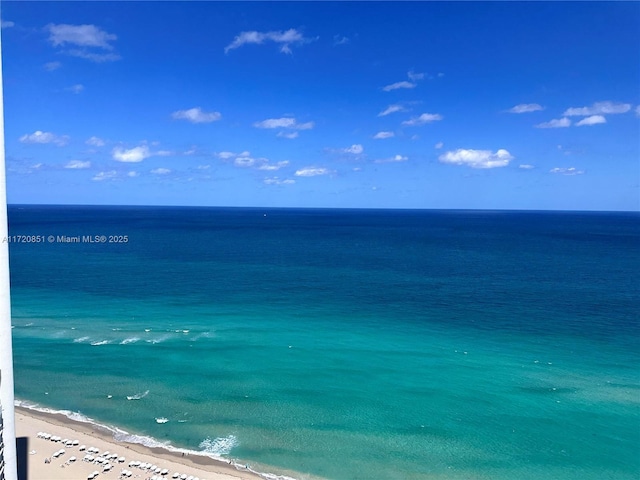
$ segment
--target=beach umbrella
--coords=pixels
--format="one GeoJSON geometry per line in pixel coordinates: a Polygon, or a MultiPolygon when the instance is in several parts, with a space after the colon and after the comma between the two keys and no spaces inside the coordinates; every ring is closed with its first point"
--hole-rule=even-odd
{"type": "Polygon", "coordinates": [[[172,476],[173,479],[178,479],[180,476],[180,474],[178,473],[174,473],[172,476]]]}
{"type": "Polygon", "coordinates": [[[169,470],[165,468],[166,469],[162,469],[160,473],[162,475],[167,475],[169,472],[169,470]]]}
{"type": "Polygon", "coordinates": [[[75,456],[71,456],[73,457],[70,457],[68,461],[70,462],[74,462],[76,461],[76,457],[75,456]]]}
{"type": "Polygon", "coordinates": [[[119,457],[118,460],[119,463],[124,463],[125,461],[125,457],[119,457]]]}
{"type": "Polygon", "coordinates": [[[80,445],[82,446],[79,446],[78,450],[80,451],[84,451],[86,450],[86,446],[84,445],[80,445]]]}

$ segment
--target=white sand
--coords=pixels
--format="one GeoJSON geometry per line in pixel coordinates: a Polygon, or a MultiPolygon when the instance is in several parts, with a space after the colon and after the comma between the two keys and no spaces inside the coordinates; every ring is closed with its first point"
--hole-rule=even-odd
{"type": "MultiPolygon", "coordinates": [[[[172,480],[174,473],[183,474],[205,480],[255,480],[261,477],[251,472],[237,470],[233,465],[203,456],[188,456],[158,448],[148,448],[138,444],[120,443],[91,425],[73,421],[61,415],[47,414],[16,407],[16,437],[28,437],[27,455],[29,480],[85,480],[94,471],[100,472],[96,480],[117,480],[125,477],[121,474],[124,469],[133,472],[129,478],[136,480],[151,479],[154,475],[172,480]],[[105,451],[126,458],[122,464],[115,460],[109,461],[113,467],[109,472],[103,472],[103,465],[82,461],[87,452],[78,450],[81,445],[98,448],[101,455],[105,451]],[[130,461],[137,461],[154,465],[161,469],[168,469],[169,473],[163,476],[151,471],[129,466],[130,461]],[[79,445],[68,447],[57,442],[37,437],[38,432],[44,432],[72,441],[77,440],[79,445]],[[53,453],[63,448],[66,452],[57,458],[52,457],[53,453]],[[76,457],[75,462],[70,462],[70,457],[76,457]],[[45,459],[50,459],[51,463],[45,463],[45,459]]],[[[90,454],[96,457],[100,454],[90,454]]]]}

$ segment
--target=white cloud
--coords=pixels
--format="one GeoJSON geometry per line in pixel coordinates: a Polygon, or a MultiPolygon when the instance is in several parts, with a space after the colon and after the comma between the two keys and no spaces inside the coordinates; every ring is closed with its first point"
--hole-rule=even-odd
{"type": "Polygon", "coordinates": [[[350,41],[348,37],[335,34],[333,38],[333,45],[335,46],[347,44],[350,41]]]}
{"type": "Polygon", "coordinates": [[[503,167],[507,166],[514,157],[506,149],[500,149],[494,153],[488,150],[460,149],[453,151],[449,151],[439,156],[439,161],[446,164],[463,165],[468,166],[472,168],[485,169],[503,167]]]}
{"type": "Polygon", "coordinates": [[[68,50],[64,50],[63,53],[73,56],[93,61],[99,63],[109,61],[115,61],[121,58],[118,54],[112,52],[113,48],[111,42],[116,40],[118,36],[109,33],[94,25],[49,24],[44,28],[49,34],[49,40],[54,47],[63,47],[68,46],[79,47],[68,50]],[[105,49],[109,53],[104,53],[105,49]]]}
{"type": "Polygon", "coordinates": [[[278,131],[277,137],[280,137],[290,139],[294,139],[298,137],[299,136],[299,132],[296,131],[292,132],[288,132],[280,131],[279,133],[278,131]]]}
{"type": "Polygon", "coordinates": [[[377,160],[373,163],[389,163],[400,162],[404,162],[408,160],[407,156],[400,155],[396,155],[390,158],[377,160]]]}
{"type": "Polygon", "coordinates": [[[101,53],[89,52],[85,50],[79,49],[74,49],[64,52],[69,55],[85,59],[92,61],[96,63],[100,63],[119,60],[121,57],[120,55],[112,53],[101,53]]]}
{"type": "Polygon", "coordinates": [[[133,171],[129,171],[127,174],[128,177],[138,177],[140,175],[139,172],[133,171]]]}
{"type": "Polygon", "coordinates": [[[15,26],[15,23],[11,21],[7,21],[4,20],[0,21],[0,28],[9,28],[15,26]]]}
{"type": "Polygon", "coordinates": [[[586,173],[582,170],[579,170],[574,167],[563,168],[561,167],[557,167],[550,170],[550,173],[566,175],[578,175],[586,173]]]}
{"type": "Polygon", "coordinates": [[[364,149],[362,145],[360,144],[353,144],[352,146],[344,148],[340,150],[343,153],[353,154],[358,155],[362,153],[363,153],[364,149]]]}
{"type": "MultiPolygon", "coordinates": [[[[236,154],[232,152],[227,151],[223,151],[216,154],[218,157],[224,160],[226,160],[236,156],[236,154]]],[[[246,152],[247,154],[249,153],[247,152],[246,152]]]]}
{"type": "Polygon", "coordinates": [[[531,169],[533,169],[536,168],[532,165],[528,164],[522,164],[518,166],[520,167],[518,168],[527,170],[531,169]]]}
{"type": "Polygon", "coordinates": [[[72,160],[65,165],[64,168],[69,169],[83,169],[90,168],[92,162],[88,161],[72,160]]]}
{"type": "Polygon", "coordinates": [[[602,124],[606,123],[606,120],[604,116],[600,115],[593,115],[580,120],[577,124],[576,122],[576,126],[580,126],[602,124]]]}
{"type": "Polygon", "coordinates": [[[259,170],[268,171],[275,171],[280,169],[288,165],[289,161],[284,160],[286,161],[280,161],[274,164],[269,164],[268,162],[258,167],[259,170]]]}
{"type": "Polygon", "coordinates": [[[423,73],[416,73],[412,70],[407,73],[408,78],[413,82],[424,79],[425,78],[425,74],[423,73]]]}
{"type": "Polygon", "coordinates": [[[198,165],[196,168],[196,169],[201,170],[206,170],[210,169],[210,165],[206,164],[208,165],[198,165]]]}
{"type": "Polygon", "coordinates": [[[268,185],[281,185],[294,184],[296,180],[290,179],[280,179],[276,176],[277,177],[268,177],[264,179],[264,183],[268,185]]]}
{"type": "Polygon", "coordinates": [[[166,175],[172,172],[171,171],[170,169],[159,167],[161,168],[157,168],[150,170],[151,173],[155,175],[166,175]]]}
{"type": "Polygon", "coordinates": [[[520,104],[515,106],[508,110],[509,113],[516,113],[516,114],[533,112],[538,111],[544,110],[544,107],[538,104],[532,103],[534,104],[520,104]]]}
{"type": "Polygon", "coordinates": [[[569,127],[572,121],[565,117],[559,119],[555,119],[535,125],[535,128],[560,128],[569,127]]]}
{"type": "Polygon", "coordinates": [[[374,139],[386,139],[391,138],[395,136],[394,132],[388,131],[380,131],[373,136],[374,139]]]}
{"type": "Polygon", "coordinates": [[[391,91],[399,89],[410,89],[415,88],[418,84],[407,81],[401,81],[386,86],[381,89],[384,91],[391,91]]]}
{"type": "Polygon", "coordinates": [[[405,111],[405,109],[402,105],[396,104],[392,104],[394,105],[389,105],[386,109],[378,114],[379,117],[388,115],[392,113],[398,112],[405,111]]]}
{"type": "Polygon", "coordinates": [[[274,31],[266,32],[250,31],[242,32],[234,38],[232,43],[225,47],[224,51],[227,53],[232,50],[248,44],[262,44],[268,40],[280,45],[280,52],[290,54],[291,50],[290,45],[299,45],[313,41],[313,39],[305,38],[302,33],[293,28],[285,31],[274,31]]]}
{"type": "Polygon", "coordinates": [[[563,114],[565,116],[584,116],[608,114],[619,114],[628,112],[631,108],[631,104],[623,103],[616,103],[609,101],[605,101],[601,102],[595,102],[591,107],[573,107],[566,110],[563,114]]]}
{"type": "Polygon", "coordinates": [[[108,42],[118,39],[116,35],[107,33],[94,25],[49,24],[45,28],[50,34],[49,40],[54,46],[58,46],[68,44],[85,47],[96,47],[110,50],[114,47],[108,42]]]}
{"type": "Polygon", "coordinates": [[[291,117],[283,117],[281,118],[277,118],[267,119],[253,124],[255,128],[269,129],[282,128],[286,128],[298,130],[306,130],[314,128],[314,122],[308,122],[299,124],[295,118],[291,117]]]}
{"type": "Polygon", "coordinates": [[[48,71],[53,71],[61,67],[62,66],[61,62],[57,61],[52,61],[54,62],[48,62],[43,65],[43,68],[48,71]]]}
{"type": "Polygon", "coordinates": [[[38,144],[47,144],[52,143],[58,146],[63,146],[67,144],[69,140],[69,137],[65,135],[63,136],[58,136],[50,132],[44,132],[38,130],[31,134],[26,134],[20,137],[19,141],[23,143],[38,144]]]}
{"type": "Polygon", "coordinates": [[[306,177],[316,176],[323,175],[327,175],[331,173],[327,168],[311,167],[305,167],[300,169],[295,172],[295,176],[306,177]]]}
{"type": "Polygon", "coordinates": [[[434,145],[435,150],[436,149],[441,149],[444,145],[444,143],[443,142],[439,142],[434,145]]]}
{"type": "Polygon", "coordinates": [[[116,178],[117,174],[118,173],[114,170],[110,170],[112,171],[105,171],[97,173],[92,179],[92,180],[97,181],[102,181],[111,179],[116,178]]]}
{"type": "Polygon", "coordinates": [[[124,149],[121,147],[117,147],[113,149],[112,154],[113,159],[120,162],[131,163],[138,163],[151,156],[151,154],[147,146],[143,145],[144,146],[135,147],[131,149],[124,149]]]}
{"type": "Polygon", "coordinates": [[[638,105],[635,110],[636,116],[639,116],[640,118],[640,105],[638,105]]]}
{"type": "Polygon", "coordinates": [[[190,109],[184,110],[179,110],[172,113],[172,118],[177,119],[190,121],[192,123],[208,123],[220,120],[221,116],[220,112],[205,112],[199,107],[195,107],[190,109]]]}
{"type": "Polygon", "coordinates": [[[414,117],[409,120],[402,122],[402,125],[411,126],[417,126],[426,124],[435,121],[440,121],[443,117],[439,114],[435,114],[423,113],[418,117],[414,117]]]}
{"type": "Polygon", "coordinates": [[[84,90],[84,86],[80,84],[77,84],[67,88],[66,90],[71,92],[75,94],[79,94],[80,93],[84,90]]]}
{"type": "Polygon", "coordinates": [[[105,141],[98,137],[94,136],[93,136],[88,139],[84,142],[88,145],[96,147],[101,147],[105,145],[105,141]]]}

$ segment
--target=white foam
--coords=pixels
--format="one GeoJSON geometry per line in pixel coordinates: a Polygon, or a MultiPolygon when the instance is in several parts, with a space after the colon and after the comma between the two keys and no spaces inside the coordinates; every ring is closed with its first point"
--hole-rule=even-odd
{"type": "Polygon", "coordinates": [[[120,342],[121,345],[125,345],[127,344],[134,343],[140,340],[140,338],[138,337],[129,337],[120,342]]]}
{"type": "Polygon", "coordinates": [[[149,390],[144,391],[146,392],[135,394],[136,395],[126,396],[127,400],[139,400],[145,397],[149,394],[149,390]]]}
{"type": "Polygon", "coordinates": [[[214,439],[208,437],[199,444],[199,448],[201,448],[204,452],[212,454],[216,456],[228,455],[231,451],[233,447],[237,446],[238,444],[237,438],[233,435],[230,435],[226,437],[218,437],[214,439]]]}
{"type": "Polygon", "coordinates": [[[93,346],[97,346],[104,345],[109,343],[109,340],[101,340],[103,341],[99,341],[91,342],[92,347],[93,346]]]}
{"type": "Polygon", "coordinates": [[[82,336],[84,337],[77,338],[72,341],[75,343],[82,343],[88,340],[89,340],[90,337],[88,336],[82,336]]]}
{"type": "Polygon", "coordinates": [[[169,420],[165,417],[156,417],[155,419],[156,423],[161,424],[167,423],[169,420]]]}

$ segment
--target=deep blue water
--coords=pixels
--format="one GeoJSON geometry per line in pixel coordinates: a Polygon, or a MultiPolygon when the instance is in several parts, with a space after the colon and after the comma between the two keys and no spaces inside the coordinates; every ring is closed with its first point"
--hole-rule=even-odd
{"type": "Polygon", "coordinates": [[[259,470],[328,478],[635,479],[640,473],[640,214],[634,213],[257,209],[130,207],[10,206],[10,235],[42,235],[42,243],[10,243],[16,397],[53,409],[64,409],[173,445],[239,459],[259,470]],[[61,243],[57,236],[127,236],[127,243],[61,243]]]}

